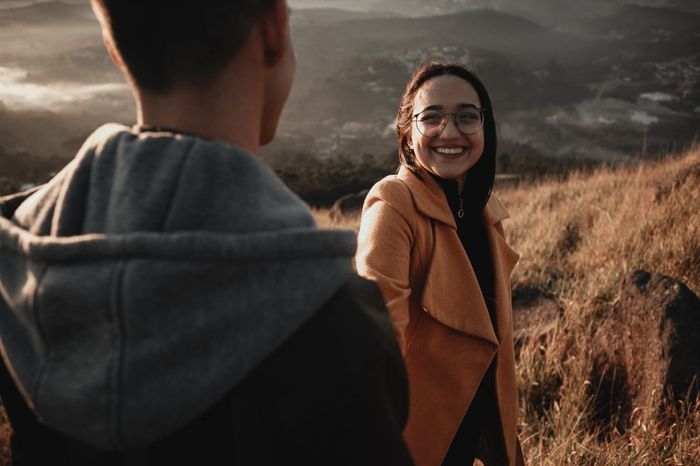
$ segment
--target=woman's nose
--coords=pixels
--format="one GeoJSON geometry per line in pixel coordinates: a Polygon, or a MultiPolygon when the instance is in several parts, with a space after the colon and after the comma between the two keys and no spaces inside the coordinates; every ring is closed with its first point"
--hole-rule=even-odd
{"type": "Polygon", "coordinates": [[[450,115],[445,115],[445,120],[443,129],[440,135],[446,138],[457,138],[462,134],[457,125],[454,116],[450,115]]]}

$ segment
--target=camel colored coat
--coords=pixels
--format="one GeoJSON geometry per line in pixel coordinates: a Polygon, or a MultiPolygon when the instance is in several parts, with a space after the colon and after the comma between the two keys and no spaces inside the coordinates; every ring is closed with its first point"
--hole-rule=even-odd
{"type": "MultiPolygon", "coordinates": [[[[386,177],[373,187],[365,201],[358,241],[357,267],[359,274],[378,282],[393,320],[408,371],[410,396],[409,417],[404,435],[417,466],[440,466],[482,379],[495,357],[495,381],[498,410],[509,466],[518,466],[524,463],[516,432],[518,406],[513,343],[510,275],[519,257],[506,243],[501,221],[509,215],[498,199],[492,196],[483,213],[494,266],[495,309],[498,328],[494,328],[475,274],[457,234],[455,222],[442,189],[430,175],[424,172],[421,179],[402,166],[398,174],[386,177]]],[[[487,466],[500,466],[503,453],[490,452],[486,442],[481,439],[479,456],[487,466]]]]}

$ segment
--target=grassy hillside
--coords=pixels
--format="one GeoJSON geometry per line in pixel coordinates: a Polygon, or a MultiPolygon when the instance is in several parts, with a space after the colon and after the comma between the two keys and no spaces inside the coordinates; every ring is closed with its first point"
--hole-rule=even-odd
{"type": "MultiPolygon", "coordinates": [[[[497,193],[512,214],[505,224],[510,243],[522,255],[513,277],[514,297],[536,290],[556,301],[563,310],[559,325],[543,339],[525,343],[520,350],[517,365],[521,404],[520,431],[529,464],[536,465],[695,465],[700,464],[700,399],[674,406],[669,405],[664,419],[655,418],[644,406],[637,410],[632,423],[624,433],[616,432],[606,436],[599,435],[600,429],[591,426],[592,399],[588,379],[593,333],[607,319],[623,279],[636,269],[645,269],[680,279],[696,294],[700,294],[700,146],[680,155],[628,168],[598,169],[592,173],[571,175],[566,181],[547,181],[503,190],[497,193]]],[[[332,225],[325,211],[316,211],[321,225],[332,225]]],[[[344,219],[342,226],[357,227],[357,217],[344,219]]]]}
{"type": "Polygon", "coordinates": [[[521,350],[517,368],[521,394],[521,431],[531,464],[561,465],[570,464],[629,465],[700,464],[700,400],[690,400],[686,406],[669,406],[667,419],[659,420],[641,406],[628,431],[602,439],[586,423],[592,407],[586,377],[590,370],[593,333],[602,325],[618,295],[622,279],[638,268],[656,272],[682,280],[696,295],[700,292],[700,146],[680,156],[624,170],[600,170],[592,175],[574,176],[564,183],[551,182],[501,192],[501,197],[512,213],[512,219],[507,226],[511,243],[521,254],[521,262],[514,272],[513,283],[515,292],[533,287],[551,294],[563,307],[563,316],[559,326],[544,343],[535,341],[521,350]]]}

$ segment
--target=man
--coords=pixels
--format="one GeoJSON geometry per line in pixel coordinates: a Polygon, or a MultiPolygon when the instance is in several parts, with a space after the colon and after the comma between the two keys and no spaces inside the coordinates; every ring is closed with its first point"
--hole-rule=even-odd
{"type": "Polygon", "coordinates": [[[356,243],[352,231],[318,231],[307,206],[294,195],[252,154],[272,139],[292,81],[295,65],[286,0],[210,0],[197,2],[92,0],[108,50],[131,84],[137,104],[137,126],[105,125],[90,136],[74,160],[47,184],[32,191],[0,199],[0,335],[4,365],[0,365],[0,391],[15,433],[12,442],[14,464],[252,464],[395,465],[412,464],[400,434],[407,417],[407,394],[404,367],[376,286],[355,277],[351,266],[356,243]]]}

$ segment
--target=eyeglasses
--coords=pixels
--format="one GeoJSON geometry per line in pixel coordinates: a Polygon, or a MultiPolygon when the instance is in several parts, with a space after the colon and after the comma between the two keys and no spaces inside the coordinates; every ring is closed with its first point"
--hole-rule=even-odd
{"type": "Polygon", "coordinates": [[[439,110],[431,109],[425,110],[414,115],[413,119],[419,132],[426,137],[436,137],[443,131],[446,125],[447,121],[446,117],[449,115],[453,116],[455,125],[464,135],[472,135],[478,133],[483,128],[484,113],[485,109],[475,106],[471,106],[462,109],[454,113],[445,113],[439,110]]]}

